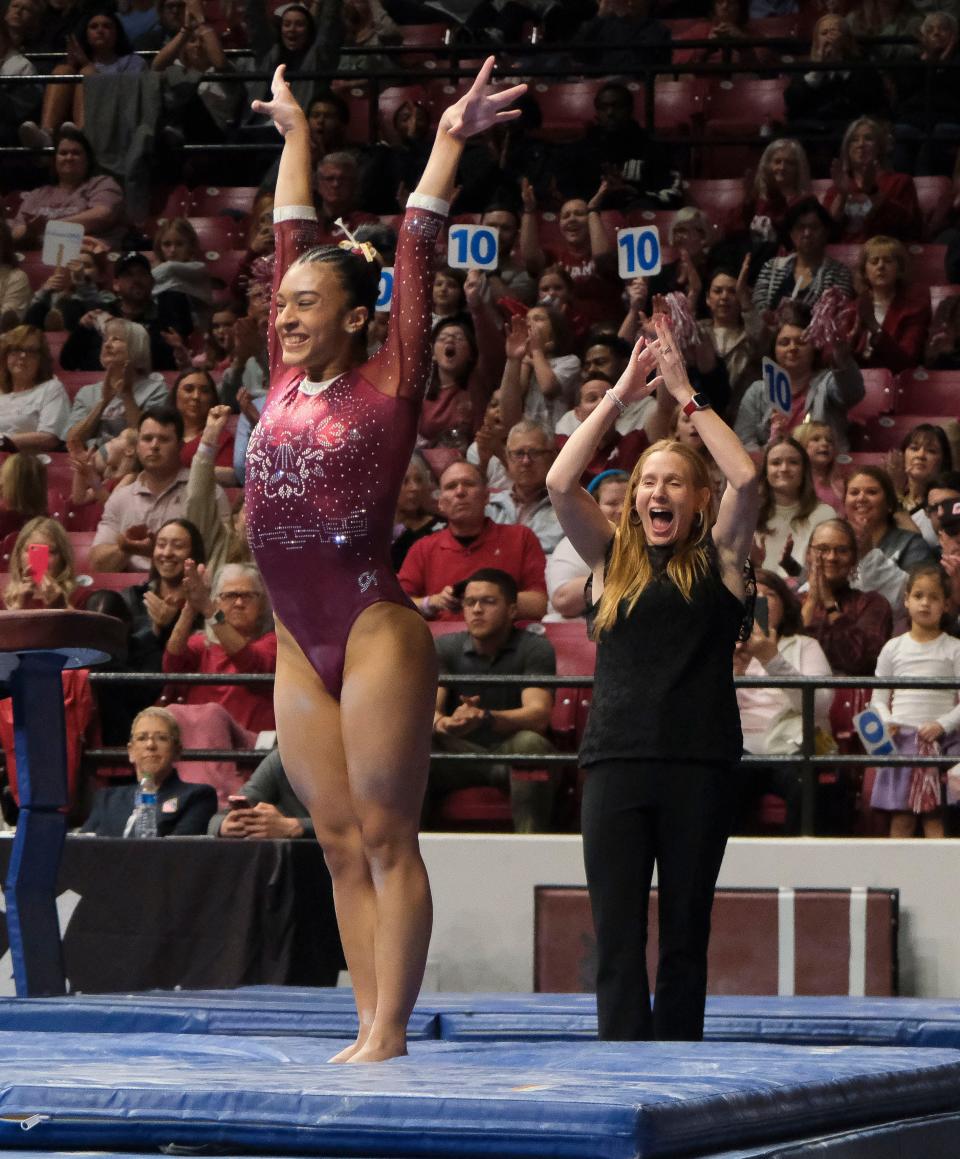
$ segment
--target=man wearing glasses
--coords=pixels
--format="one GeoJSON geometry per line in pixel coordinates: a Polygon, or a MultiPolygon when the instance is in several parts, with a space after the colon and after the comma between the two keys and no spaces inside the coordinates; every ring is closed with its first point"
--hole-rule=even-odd
{"type": "Polygon", "coordinates": [[[152,777],[157,791],[157,836],[205,835],[208,823],[216,810],[216,793],[210,785],[185,782],[180,779],[174,764],[180,754],[180,732],[176,718],[166,709],[151,707],[138,714],[134,720],[128,745],[128,754],[136,778],[134,782],[105,788],[95,794],[91,813],[81,832],[103,837],[133,837],[137,794],[140,781],[146,776],[152,777]]]}
{"type": "Polygon", "coordinates": [[[553,438],[542,426],[529,420],[521,420],[512,427],[507,439],[507,471],[511,481],[511,489],[491,495],[485,512],[498,524],[520,524],[530,529],[536,536],[545,554],[550,554],[563,537],[562,529],[548,497],[545,480],[555,454],[553,438]]]}

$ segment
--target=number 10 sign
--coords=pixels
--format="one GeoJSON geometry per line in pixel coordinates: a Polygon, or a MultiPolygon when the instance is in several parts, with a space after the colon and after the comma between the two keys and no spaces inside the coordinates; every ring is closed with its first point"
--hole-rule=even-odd
{"type": "Polygon", "coordinates": [[[658,230],[655,226],[623,228],[617,231],[618,263],[618,272],[622,280],[656,275],[661,269],[661,249],[658,230]]]}
{"type": "Polygon", "coordinates": [[[787,414],[791,412],[792,402],[792,387],[788,373],[770,358],[764,357],[762,361],[762,371],[768,397],[775,409],[787,414]]]}

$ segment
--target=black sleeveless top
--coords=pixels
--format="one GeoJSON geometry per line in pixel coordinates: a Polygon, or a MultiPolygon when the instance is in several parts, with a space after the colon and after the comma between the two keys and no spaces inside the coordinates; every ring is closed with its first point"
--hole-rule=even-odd
{"type": "Polygon", "coordinates": [[[605,760],[660,759],[724,762],[738,762],[742,752],[742,736],[732,668],[733,652],[744,618],[744,606],[722,582],[715,552],[710,550],[708,572],[694,583],[689,603],[666,573],[671,548],[650,548],[654,576],[628,616],[624,600],[613,625],[599,634],[593,700],[580,756],[582,767],[605,760]]]}

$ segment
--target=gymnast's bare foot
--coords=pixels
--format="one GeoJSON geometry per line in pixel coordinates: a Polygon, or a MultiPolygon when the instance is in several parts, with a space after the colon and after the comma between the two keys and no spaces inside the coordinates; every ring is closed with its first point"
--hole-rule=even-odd
{"type": "Polygon", "coordinates": [[[354,1053],[347,1061],[351,1063],[367,1063],[383,1061],[393,1058],[408,1055],[405,1035],[401,1034],[395,1037],[387,1038],[368,1039],[361,1048],[354,1053]]]}
{"type": "Polygon", "coordinates": [[[358,1034],[356,1040],[328,1060],[331,1063],[344,1063],[352,1060],[355,1055],[363,1048],[369,1036],[371,1027],[368,1024],[359,1026],[358,1034]]]}

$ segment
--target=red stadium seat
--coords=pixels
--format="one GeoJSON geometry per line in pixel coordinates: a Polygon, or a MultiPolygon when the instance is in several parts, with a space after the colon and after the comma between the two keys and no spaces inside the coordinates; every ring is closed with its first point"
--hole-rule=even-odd
{"type": "Polygon", "coordinates": [[[866,391],[865,397],[847,412],[850,421],[862,423],[878,416],[888,414],[894,410],[896,405],[896,395],[894,387],[894,376],[888,369],[867,369],[862,372],[866,391]]]}
{"type": "Polygon", "coordinates": [[[706,83],[698,78],[688,77],[678,80],[668,80],[658,77],[655,84],[654,122],[652,126],[647,124],[644,93],[637,97],[638,120],[650,130],[665,134],[691,133],[700,128],[702,124],[707,88],[706,83]]]}
{"type": "Polygon", "coordinates": [[[52,514],[55,505],[57,512],[56,516],[70,533],[91,533],[96,531],[103,513],[103,505],[95,502],[77,506],[72,505],[68,494],[63,494],[56,492],[51,492],[49,505],[52,514]]]}
{"type": "MultiPolygon", "coordinates": [[[[735,77],[717,82],[709,89],[705,111],[706,128],[711,136],[755,136],[774,135],[785,118],[784,93],[787,78],[762,79],[735,77]]],[[[755,163],[756,148],[737,146],[738,147],[710,150],[710,176],[734,176],[755,163]],[[722,173],[715,172],[717,163],[722,163],[726,171],[722,173]]]]}
{"type": "MultiPolygon", "coordinates": [[[[607,78],[591,78],[587,80],[549,84],[543,81],[532,84],[532,93],[539,105],[542,115],[542,124],[539,135],[548,140],[567,141],[581,137],[584,131],[595,119],[594,101],[599,90],[607,82],[607,78]]],[[[640,100],[638,96],[640,86],[632,81],[630,87],[634,95],[635,113],[639,114],[640,100]]]]}
{"type": "Polygon", "coordinates": [[[95,531],[89,531],[69,530],[68,535],[74,554],[74,567],[76,574],[87,574],[91,571],[89,563],[90,552],[95,535],[95,531]]]}
{"type": "Polygon", "coordinates": [[[149,577],[148,573],[136,572],[121,572],[117,573],[99,572],[88,573],[89,583],[84,585],[88,591],[105,590],[122,591],[129,587],[145,584],[149,577]]]}
{"type": "Polygon", "coordinates": [[[923,219],[923,237],[932,239],[939,233],[948,218],[953,202],[953,188],[951,180],[945,176],[918,176],[913,178],[923,219]]]}
{"type": "Polygon", "coordinates": [[[380,93],[378,104],[380,131],[383,138],[394,145],[398,139],[394,126],[394,117],[398,109],[406,102],[424,105],[433,124],[434,112],[427,89],[421,85],[417,85],[393,86],[385,89],[380,93]]]}
{"type": "Polygon", "coordinates": [[[190,214],[200,217],[215,217],[225,214],[236,219],[240,214],[249,217],[258,191],[257,187],[227,187],[205,186],[189,191],[190,214]]]}
{"type": "Polygon", "coordinates": [[[679,210],[653,210],[648,209],[632,211],[626,214],[624,224],[632,227],[647,226],[656,226],[662,244],[667,244],[670,236],[670,230],[679,210]]]}
{"type": "Polygon", "coordinates": [[[785,38],[790,37],[798,37],[800,32],[800,22],[798,14],[789,14],[781,16],[769,16],[748,21],[746,25],[746,32],[753,37],[785,38]]]}
{"type": "Polygon", "coordinates": [[[219,293],[219,291],[228,291],[232,285],[247,255],[245,250],[239,249],[232,249],[221,252],[216,250],[208,250],[204,256],[207,269],[214,281],[214,286],[218,297],[229,297],[229,294],[219,293]]]}
{"type": "Polygon", "coordinates": [[[945,264],[946,246],[937,244],[914,245],[908,247],[910,258],[910,272],[913,279],[917,284],[930,285],[942,284],[946,278],[945,264]]]}
{"type": "Polygon", "coordinates": [[[690,202],[707,213],[714,222],[722,222],[733,212],[741,208],[745,199],[744,183],[742,177],[733,178],[701,179],[691,179],[686,183],[687,195],[690,202]]]}
{"type": "Polygon", "coordinates": [[[861,248],[860,244],[842,243],[831,244],[826,247],[826,252],[828,256],[846,264],[851,271],[856,269],[859,259],[861,248]]]}
{"type": "Polygon", "coordinates": [[[887,415],[872,419],[862,426],[853,426],[850,431],[851,449],[877,452],[899,449],[904,439],[911,430],[920,423],[937,423],[943,425],[956,419],[956,414],[927,415],[914,413],[887,415]]]}
{"type": "Polygon", "coordinates": [[[897,411],[917,415],[927,414],[936,415],[953,414],[960,417],[960,371],[928,371],[923,368],[902,373],[898,378],[897,411]]]}
{"type": "Polygon", "coordinates": [[[31,288],[35,292],[40,289],[43,284],[54,272],[54,267],[45,264],[41,258],[40,250],[32,250],[20,255],[19,267],[26,275],[31,288]]]}
{"type": "Polygon", "coordinates": [[[49,331],[45,333],[46,342],[55,366],[59,366],[59,357],[63,346],[69,336],[69,331],[49,331]]]}
{"type": "MultiPolygon", "coordinates": [[[[407,49],[412,48],[437,48],[443,45],[449,27],[443,23],[402,25],[403,48],[407,49]]],[[[399,52],[395,54],[396,61],[405,68],[422,69],[430,70],[437,67],[437,61],[434,54],[427,52],[399,52]]]]}
{"type": "Polygon", "coordinates": [[[65,452],[49,452],[45,457],[49,460],[46,465],[48,491],[56,491],[68,495],[71,489],[73,475],[70,463],[70,456],[65,452]]]}
{"type": "Polygon", "coordinates": [[[244,244],[246,231],[245,225],[228,217],[218,216],[192,216],[188,219],[196,232],[202,249],[206,251],[215,251],[219,253],[231,250],[244,244]]]}
{"type": "Polygon", "coordinates": [[[57,375],[63,384],[72,400],[83,386],[104,381],[104,373],[102,369],[93,371],[72,371],[60,370],[57,375]]]}

